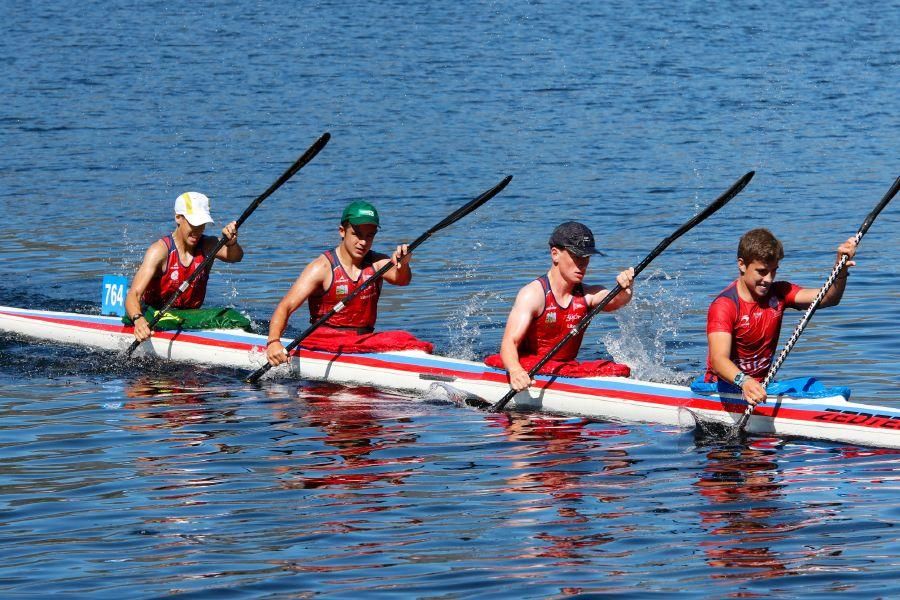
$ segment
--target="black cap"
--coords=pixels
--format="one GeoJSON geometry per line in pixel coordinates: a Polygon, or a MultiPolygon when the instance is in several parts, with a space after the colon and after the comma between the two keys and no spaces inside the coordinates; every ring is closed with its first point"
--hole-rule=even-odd
{"type": "Polygon", "coordinates": [[[581,223],[570,221],[561,224],[555,228],[549,239],[549,246],[564,248],[574,255],[582,257],[588,256],[594,254],[604,254],[596,249],[594,237],[590,229],[581,223]]]}

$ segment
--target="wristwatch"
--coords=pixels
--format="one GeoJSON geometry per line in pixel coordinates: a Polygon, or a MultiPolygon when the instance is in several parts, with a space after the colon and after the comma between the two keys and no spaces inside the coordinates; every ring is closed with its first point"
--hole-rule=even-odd
{"type": "Polygon", "coordinates": [[[133,323],[136,323],[137,320],[141,318],[145,318],[143,314],[141,313],[136,313],[130,317],[133,323]]]}
{"type": "Polygon", "coordinates": [[[744,372],[740,371],[739,371],[737,375],[735,376],[733,381],[735,386],[739,387],[740,388],[741,387],[743,382],[746,380],[747,376],[744,372]]]}

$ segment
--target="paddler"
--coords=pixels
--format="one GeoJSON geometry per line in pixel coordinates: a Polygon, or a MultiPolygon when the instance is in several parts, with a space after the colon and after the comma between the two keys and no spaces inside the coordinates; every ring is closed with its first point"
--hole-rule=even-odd
{"type": "MultiPolygon", "coordinates": [[[[311,324],[325,315],[340,302],[390,261],[396,265],[384,274],[383,279],[396,286],[408,286],[412,279],[408,246],[399,244],[391,256],[375,252],[372,248],[380,223],[377,209],[368,202],[357,200],[347,205],[342,214],[338,230],[341,241],[335,249],[326,251],[308,264],[279,303],[271,316],[267,342],[267,359],[271,365],[276,366],[288,360],[281,339],[290,317],[304,302],[308,303],[311,324]]],[[[304,340],[301,347],[332,352],[372,352],[407,349],[420,349],[430,352],[433,346],[404,331],[390,331],[374,332],[377,315],[377,306],[383,283],[379,280],[363,291],[304,340]]]]}
{"type": "MultiPolygon", "coordinates": [[[[815,299],[820,290],[803,288],[787,281],[775,281],[776,274],[784,254],[782,243],[767,229],[759,228],[747,232],[740,239],[737,252],[738,279],[725,288],[710,305],[707,318],[708,354],[705,382],[715,383],[721,380],[732,383],[740,388],[746,401],[752,405],[765,401],[767,394],[761,383],[770,367],[776,350],[784,311],[789,308],[805,311],[815,299]]],[[[822,299],[819,308],[838,305],[843,295],[848,277],[848,269],[856,264],[853,260],[857,247],[854,237],[850,238],[837,248],[837,263],[843,255],[849,256],[846,266],[822,299]]]]}
{"type": "MultiPolygon", "coordinates": [[[[198,192],[185,192],[177,197],[174,207],[176,228],[171,234],[156,241],[146,251],[142,263],[134,277],[125,299],[126,312],[134,324],[134,337],[141,342],[150,337],[151,331],[142,312],[142,304],[158,309],[162,307],[181,285],[201,264],[218,243],[216,237],[203,235],[206,225],[214,222],[210,214],[210,203],[208,197],[198,192]]],[[[188,289],[179,296],[172,308],[200,308],[204,301],[209,271],[196,277],[188,289]]],[[[241,261],[244,253],[237,239],[237,227],[234,221],[222,228],[222,234],[228,240],[215,257],[225,262],[233,263],[241,261]]]]}
{"type": "MultiPolygon", "coordinates": [[[[549,239],[551,266],[548,272],[520,289],[508,318],[501,344],[501,353],[486,357],[485,364],[508,370],[511,387],[518,392],[536,383],[527,372],[572,329],[589,311],[606,297],[608,291],[601,285],[585,285],[583,281],[592,255],[601,254],[595,247],[595,239],[590,229],[581,223],[570,221],[561,224],[554,229],[549,239]]],[[[576,377],[603,375],[614,376],[629,376],[629,367],[606,360],[575,361],[583,339],[584,331],[574,337],[541,369],[540,373],[576,377]]],[[[633,268],[620,272],[616,280],[622,291],[604,307],[604,311],[614,311],[628,304],[632,298],[633,268]]]]}

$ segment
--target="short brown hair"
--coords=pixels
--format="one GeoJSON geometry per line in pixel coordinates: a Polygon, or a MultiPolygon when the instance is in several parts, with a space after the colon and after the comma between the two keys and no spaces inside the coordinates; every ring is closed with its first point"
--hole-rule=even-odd
{"type": "Polygon", "coordinates": [[[738,246],[737,257],[741,259],[747,264],[756,260],[766,263],[774,261],[780,261],[784,256],[783,244],[768,230],[764,228],[758,228],[749,231],[742,236],[738,246]]]}

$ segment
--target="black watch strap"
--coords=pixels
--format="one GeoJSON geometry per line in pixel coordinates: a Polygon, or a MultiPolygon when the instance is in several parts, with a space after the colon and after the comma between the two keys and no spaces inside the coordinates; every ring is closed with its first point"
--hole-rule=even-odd
{"type": "Polygon", "coordinates": [[[143,318],[145,318],[143,314],[141,313],[136,313],[130,317],[133,323],[135,323],[138,319],[143,318]]]}

